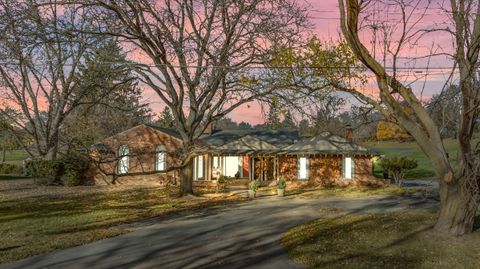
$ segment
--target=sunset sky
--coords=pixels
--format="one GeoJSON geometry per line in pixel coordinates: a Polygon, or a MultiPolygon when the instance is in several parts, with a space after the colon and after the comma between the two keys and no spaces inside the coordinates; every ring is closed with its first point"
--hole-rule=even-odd
{"type": "MultiPolygon", "coordinates": [[[[428,100],[432,95],[440,91],[451,72],[449,68],[452,64],[448,57],[442,55],[430,58],[412,59],[412,58],[430,54],[431,49],[438,53],[450,53],[452,46],[452,38],[447,34],[443,32],[439,32],[424,37],[416,44],[402,50],[401,56],[405,58],[401,67],[405,69],[400,72],[401,79],[407,84],[411,84],[412,88],[422,100],[428,100]],[[430,68],[428,71],[426,67],[430,68]]],[[[310,14],[314,27],[311,32],[325,41],[340,39],[338,0],[298,0],[302,3],[310,6],[310,14]]],[[[421,19],[420,15],[424,10],[421,6],[413,15],[413,21],[416,21],[416,15],[419,21],[413,30],[422,29],[430,29],[434,27],[444,27],[448,25],[449,19],[441,9],[441,0],[431,5],[427,11],[426,15],[421,19]]],[[[252,103],[243,106],[232,112],[229,117],[238,122],[244,121],[254,124],[262,123],[264,119],[258,104],[252,103]]],[[[157,113],[164,108],[156,94],[147,90],[144,96],[146,102],[150,103],[153,110],[157,113]]],[[[398,19],[398,10],[394,7],[388,10],[378,7],[377,20],[388,18],[392,20],[398,19]]],[[[376,95],[375,85],[373,79],[365,86],[365,90],[373,95],[376,95]]],[[[371,39],[366,31],[363,36],[368,43],[371,39]]]]}

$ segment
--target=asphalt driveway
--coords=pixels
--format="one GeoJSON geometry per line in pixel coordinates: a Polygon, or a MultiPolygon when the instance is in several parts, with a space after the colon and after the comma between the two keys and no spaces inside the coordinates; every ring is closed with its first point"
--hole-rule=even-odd
{"type": "Polygon", "coordinates": [[[439,203],[434,199],[418,196],[409,197],[374,196],[357,198],[331,198],[311,199],[266,197],[239,204],[205,210],[192,215],[171,217],[144,222],[131,227],[131,233],[81,246],[36,256],[8,264],[1,265],[0,269],[15,268],[180,268],[301,268],[291,261],[279,243],[282,234],[290,227],[321,217],[329,217],[341,214],[375,212],[414,209],[435,209],[439,203]],[[335,208],[338,210],[325,210],[329,208],[335,208]]]}

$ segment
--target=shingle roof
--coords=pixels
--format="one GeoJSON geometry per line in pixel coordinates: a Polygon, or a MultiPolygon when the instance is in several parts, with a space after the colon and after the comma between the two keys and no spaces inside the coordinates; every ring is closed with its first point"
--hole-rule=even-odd
{"type": "Polygon", "coordinates": [[[199,139],[204,143],[209,145],[218,147],[234,141],[239,139],[247,135],[266,142],[279,148],[281,148],[292,144],[300,140],[300,137],[298,131],[269,130],[222,130],[209,134],[205,134],[199,139]]]}
{"type": "Polygon", "coordinates": [[[179,133],[175,130],[167,128],[160,127],[152,124],[144,124],[149,127],[157,130],[167,134],[178,139],[181,139],[181,137],[179,133]]]}
{"type": "Polygon", "coordinates": [[[342,137],[338,136],[325,132],[311,138],[305,139],[282,149],[280,153],[298,153],[307,154],[330,153],[369,154],[369,150],[342,137]]]}

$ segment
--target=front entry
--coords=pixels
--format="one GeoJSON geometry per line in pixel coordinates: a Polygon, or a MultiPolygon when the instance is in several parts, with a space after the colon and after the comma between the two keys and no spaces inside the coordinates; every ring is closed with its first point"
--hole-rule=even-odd
{"type": "Polygon", "coordinates": [[[253,159],[252,157],[253,167],[253,173],[254,179],[262,181],[273,180],[275,179],[275,157],[254,157],[253,159]]]}

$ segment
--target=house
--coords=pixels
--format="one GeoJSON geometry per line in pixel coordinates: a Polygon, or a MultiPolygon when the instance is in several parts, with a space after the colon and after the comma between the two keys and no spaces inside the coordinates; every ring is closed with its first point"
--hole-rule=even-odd
{"type": "MultiPolygon", "coordinates": [[[[268,182],[282,178],[300,183],[315,185],[371,184],[378,181],[373,175],[373,159],[376,155],[360,145],[353,143],[351,139],[333,135],[329,133],[322,133],[313,137],[301,137],[298,131],[268,130],[209,130],[200,137],[193,161],[193,179],[195,184],[205,184],[214,183],[221,175],[239,182],[253,180],[268,182]]],[[[89,170],[88,175],[97,184],[110,184],[114,182],[120,184],[176,184],[178,180],[178,172],[169,168],[176,167],[181,147],[181,137],[176,131],[150,125],[142,124],[101,141],[93,147],[92,156],[95,161],[89,170]]]]}

